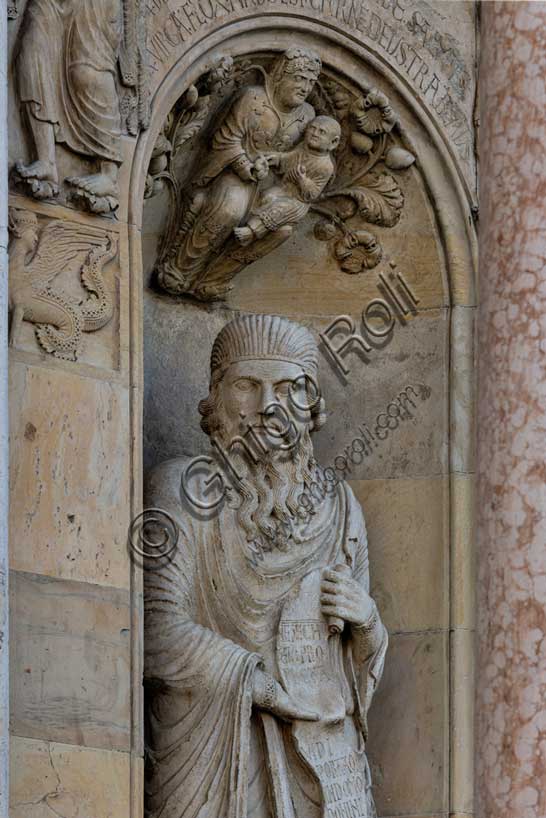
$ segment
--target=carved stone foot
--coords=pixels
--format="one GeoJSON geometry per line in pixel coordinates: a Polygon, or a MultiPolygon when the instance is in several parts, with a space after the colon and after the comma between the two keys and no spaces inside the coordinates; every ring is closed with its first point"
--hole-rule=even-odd
{"type": "Polygon", "coordinates": [[[40,200],[55,198],[59,192],[59,188],[57,179],[56,168],[48,162],[41,161],[37,161],[27,165],[19,161],[15,164],[14,176],[15,182],[24,186],[29,194],[34,198],[40,200]]]}
{"type": "Polygon", "coordinates": [[[117,183],[107,174],[94,174],[89,176],[75,177],[68,177],[65,181],[74,188],[70,194],[70,199],[78,204],[83,208],[94,214],[111,214],[119,207],[119,191],[117,183]]]}

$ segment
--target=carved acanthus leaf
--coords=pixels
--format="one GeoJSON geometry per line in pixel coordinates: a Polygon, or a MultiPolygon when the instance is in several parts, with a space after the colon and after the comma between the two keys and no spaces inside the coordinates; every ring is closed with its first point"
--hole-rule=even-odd
{"type": "Polygon", "coordinates": [[[349,199],[353,206],[347,208],[347,202],[339,203],[335,208],[341,218],[345,219],[354,215],[358,214],[369,223],[392,228],[399,221],[404,203],[404,196],[398,184],[391,175],[385,173],[379,174],[371,173],[363,177],[359,186],[344,188],[331,193],[327,196],[335,201],[339,199],[349,199]]]}

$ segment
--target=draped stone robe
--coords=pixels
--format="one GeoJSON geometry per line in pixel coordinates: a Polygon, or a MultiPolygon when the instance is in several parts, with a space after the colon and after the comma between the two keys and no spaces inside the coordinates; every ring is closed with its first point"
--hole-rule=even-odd
{"type": "Polygon", "coordinates": [[[20,102],[28,104],[30,116],[54,126],[56,141],[83,155],[117,162],[121,161],[120,146],[121,121],[116,83],[117,68],[122,31],[122,0],[28,0],[15,58],[15,66],[20,102]]]}
{"type": "Polygon", "coordinates": [[[280,632],[287,638],[286,609],[306,603],[300,589],[311,580],[319,606],[320,575],[325,566],[348,561],[354,577],[367,589],[369,580],[366,534],[361,509],[348,486],[342,484],[318,507],[299,544],[287,552],[273,551],[256,560],[236,522],[236,510],[224,507],[220,515],[203,521],[182,508],[179,492],[183,458],[163,463],[150,477],[146,503],[170,512],[180,527],[180,542],[169,560],[145,570],[145,679],[147,687],[147,742],[149,753],[146,789],[147,815],[164,818],[270,818],[274,815],[302,818],[369,818],[375,815],[365,754],[366,714],[376,685],[381,674],[387,638],[380,622],[370,635],[346,628],[343,636],[329,637],[331,659],[326,684],[309,668],[307,683],[290,691],[308,709],[321,709],[321,687],[335,686],[334,696],[342,701],[341,723],[328,726],[324,711],[320,722],[284,724],[274,717],[264,716],[269,725],[266,737],[262,713],[252,709],[252,676],[259,665],[289,687],[290,665],[279,666],[280,632]],[[330,757],[331,765],[313,768],[313,754],[327,741],[330,734],[338,749],[330,757]],[[272,799],[283,799],[271,779],[271,771],[280,770],[289,793],[288,810],[278,803],[272,810],[272,799]],[[324,806],[329,774],[346,793],[329,807],[324,806]],[[343,758],[338,755],[340,735],[344,743],[343,758]]]}

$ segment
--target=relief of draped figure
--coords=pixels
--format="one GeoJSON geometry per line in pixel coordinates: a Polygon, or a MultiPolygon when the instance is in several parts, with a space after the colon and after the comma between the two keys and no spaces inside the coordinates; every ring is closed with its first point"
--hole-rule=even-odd
{"type": "MultiPolygon", "coordinates": [[[[16,162],[16,180],[36,199],[49,199],[58,195],[60,179],[55,144],[62,144],[72,152],[97,162],[97,172],[66,178],[70,197],[78,205],[95,213],[109,213],[117,208],[119,200],[118,175],[121,158],[121,135],[124,125],[120,111],[120,88],[131,95],[141,125],[145,125],[144,76],[140,53],[143,19],[140,15],[139,0],[30,0],[26,8],[14,58],[14,68],[23,119],[29,130],[32,162],[16,162]]],[[[124,123],[134,131],[134,121],[124,123]]]]}
{"type": "Polygon", "coordinates": [[[174,294],[188,293],[202,300],[214,300],[229,291],[233,276],[247,264],[250,257],[260,258],[284,242],[292,234],[292,224],[284,223],[248,246],[242,246],[233,235],[233,230],[241,225],[257,203],[261,181],[265,180],[281,153],[288,152],[298,144],[315,115],[314,108],[307,100],[320,74],[322,64],[319,56],[308,49],[293,47],[277,58],[269,72],[263,71],[264,85],[251,85],[234,94],[224,117],[212,135],[211,148],[196,171],[193,183],[193,195],[184,210],[174,245],[168,257],[158,266],[158,281],[161,287],[174,294]]]}

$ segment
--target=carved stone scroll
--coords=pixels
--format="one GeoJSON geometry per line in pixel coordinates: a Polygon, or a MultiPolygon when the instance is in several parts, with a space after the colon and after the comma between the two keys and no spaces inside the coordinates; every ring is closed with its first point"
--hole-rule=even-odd
{"type": "Polygon", "coordinates": [[[37,218],[33,213],[17,209],[10,209],[10,231],[11,235],[9,277],[10,321],[10,346],[17,346],[23,320],[35,326],[36,340],[42,349],[57,358],[76,360],[82,344],[82,334],[99,330],[111,320],[113,313],[113,304],[103,278],[103,269],[117,254],[117,240],[113,235],[100,229],[59,221],[50,221],[41,230],[37,218]],[[53,284],[60,275],[68,276],[74,273],[79,273],[83,298],[79,303],[53,284]]]}
{"type": "Polygon", "coordinates": [[[289,239],[308,213],[315,214],[314,236],[329,243],[341,269],[348,274],[360,273],[378,265],[383,253],[378,237],[363,225],[396,226],[405,202],[398,175],[415,162],[415,156],[400,143],[398,117],[385,94],[373,88],[350,88],[323,70],[319,55],[296,46],[268,63],[223,58],[212,71],[184,94],[167,122],[154,151],[147,184],[147,196],[159,190],[165,180],[171,182],[174,198],[173,218],[167,230],[157,270],[159,286],[174,294],[187,294],[202,300],[222,299],[231,289],[234,276],[250,263],[266,255],[289,239]],[[190,191],[183,197],[175,166],[188,147],[197,155],[183,189],[190,191]]]}

